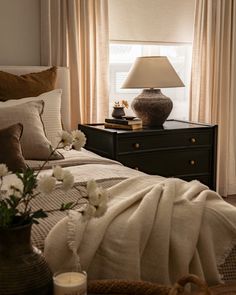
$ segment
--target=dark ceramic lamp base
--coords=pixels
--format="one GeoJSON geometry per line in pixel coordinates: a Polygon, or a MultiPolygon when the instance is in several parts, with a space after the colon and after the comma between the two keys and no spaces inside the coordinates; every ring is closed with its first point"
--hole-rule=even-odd
{"type": "Polygon", "coordinates": [[[143,121],[143,125],[152,126],[162,126],[164,122],[165,122],[171,111],[173,107],[173,104],[170,98],[166,97],[164,94],[163,95],[160,89],[144,89],[142,93],[135,98],[132,103],[131,106],[136,115],[143,121]]]}

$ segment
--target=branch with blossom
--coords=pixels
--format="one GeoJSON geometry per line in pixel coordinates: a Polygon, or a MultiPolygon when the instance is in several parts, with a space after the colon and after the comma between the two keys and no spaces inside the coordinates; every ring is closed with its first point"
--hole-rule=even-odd
{"type": "Polygon", "coordinates": [[[68,149],[73,149],[79,150],[86,144],[86,138],[83,132],[75,130],[70,133],[65,131],[61,132],[61,137],[57,147],[53,149],[48,159],[45,161],[37,172],[29,167],[21,173],[15,173],[16,177],[16,181],[6,190],[2,189],[5,176],[10,173],[6,165],[4,164],[0,164],[0,227],[5,228],[22,225],[29,223],[39,224],[38,219],[48,217],[48,214],[57,211],[64,211],[79,208],[78,211],[83,215],[84,220],[94,217],[100,217],[106,212],[107,208],[108,195],[106,190],[98,186],[94,180],[87,181],[87,188],[85,189],[75,185],[74,181],[74,177],[70,171],[64,169],[57,165],[53,167],[51,176],[40,176],[40,173],[48,162],[55,151],[59,146],[68,149]],[[41,208],[35,211],[31,208],[31,201],[41,194],[47,195],[53,192],[57,186],[59,183],[61,189],[66,192],[72,188],[77,190],[79,195],[76,202],[70,202],[61,204],[60,208],[56,208],[51,210],[45,210],[41,208]]]}

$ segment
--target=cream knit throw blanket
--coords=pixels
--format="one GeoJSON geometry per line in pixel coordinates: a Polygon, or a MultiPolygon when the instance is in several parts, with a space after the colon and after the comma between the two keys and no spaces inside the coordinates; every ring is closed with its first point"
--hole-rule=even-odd
{"type": "Polygon", "coordinates": [[[171,284],[184,274],[193,273],[205,279],[210,284],[217,284],[220,280],[217,266],[223,263],[232,248],[236,243],[236,209],[224,201],[220,196],[197,181],[187,182],[174,178],[166,179],[156,176],[138,176],[126,180],[109,189],[110,199],[108,212],[101,218],[91,220],[87,223],[83,223],[78,213],[71,211],[69,215],[55,226],[47,237],[45,245],[45,257],[54,272],[64,268],[74,266],[79,256],[82,269],[87,271],[90,279],[118,278],[123,279],[140,279],[167,284],[171,284]]]}

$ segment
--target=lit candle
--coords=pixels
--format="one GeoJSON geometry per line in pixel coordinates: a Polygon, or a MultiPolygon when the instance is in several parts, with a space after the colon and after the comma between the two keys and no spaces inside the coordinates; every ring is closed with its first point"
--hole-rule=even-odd
{"type": "Polygon", "coordinates": [[[87,291],[87,280],[86,275],[85,273],[73,272],[64,272],[66,273],[61,273],[54,276],[54,295],[86,295],[87,291]]]}

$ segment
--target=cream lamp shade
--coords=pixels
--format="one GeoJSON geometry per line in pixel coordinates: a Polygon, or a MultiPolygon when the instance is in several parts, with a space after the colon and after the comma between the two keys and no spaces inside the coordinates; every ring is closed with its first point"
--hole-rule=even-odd
{"type": "Polygon", "coordinates": [[[130,70],[122,88],[145,88],[141,94],[133,100],[131,106],[136,115],[143,120],[143,125],[154,126],[158,126],[162,125],[169,115],[173,106],[171,99],[162,94],[159,88],[181,87],[185,86],[166,56],[148,56],[146,57],[138,57],[130,70]]]}

